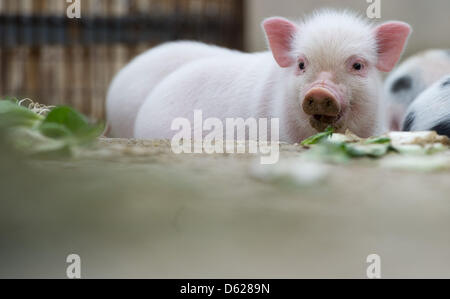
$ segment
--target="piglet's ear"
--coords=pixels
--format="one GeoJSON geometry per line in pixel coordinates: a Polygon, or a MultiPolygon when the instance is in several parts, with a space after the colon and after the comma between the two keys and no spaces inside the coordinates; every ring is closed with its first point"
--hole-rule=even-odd
{"type": "Polygon", "coordinates": [[[408,38],[412,31],[411,27],[407,24],[402,22],[389,22],[380,25],[376,27],[375,32],[377,41],[378,49],[378,59],[377,68],[381,71],[386,72],[390,72],[394,67],[399,60],[402,54],[407,42],[408,38]]]}
{"type": "Polygon", "coordinates": [[[298,26],[286,19],[277,17],[266,19],[262,24],[266,34],[270,48],[277,63],[283,68],[289,67],[295,63],[295,60],[291,53],[292,47],[292,42],[294,37],[298,30],[298,26]]]}

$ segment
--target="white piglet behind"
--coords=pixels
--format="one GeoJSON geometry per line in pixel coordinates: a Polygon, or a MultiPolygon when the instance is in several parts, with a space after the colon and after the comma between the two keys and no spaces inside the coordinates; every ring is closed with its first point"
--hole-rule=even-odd
{"type": "Polygon", "coordinates": [[[200,43],[184,41],[161,45],[138,56],[117,74],[110,86],[107,97],[106,108],[110,137],[131,138],[134,136],[134,126],[138,112],[150,92],[167,76],[171,73],[179,69],[185,64],[187,64],[195,60],[207,57],[232,53],[230,50],[212,46],[206,46],[200,43]]]}
{"type": "MultiPolygon", "coordinates": [[[[228,118],[280,118],[280,141],[297,142],[331,125],[341,133],[348,129],[365,138],[384,130],[382,116],[382,87],[379,71],[389,71],[394,67],[401,55],[411,30],[408,24],[400,22],[390,22],[375,26],[349,12],[321,11],[300,24],[278,17],[267,19],[263,24],[271,51],[252,54],[237,52],[220,53],[213,57],[195,60],[182,66],[168,75],[150,92],[140,110],[135,125],[135,138],[172,138],[177,132],[171,130],[172,120],[182,117],[193,121],[194,110],[202,110],[204,118],[214,117],[224,120],[228,118]]],[[[203,127],[194,129],[203,131],[203,127]]]]}

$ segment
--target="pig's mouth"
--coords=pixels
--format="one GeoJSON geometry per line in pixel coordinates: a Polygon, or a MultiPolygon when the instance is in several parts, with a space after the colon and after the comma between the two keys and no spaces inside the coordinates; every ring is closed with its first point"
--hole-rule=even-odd
{"type": "Polygon", "coordinates": [[[311,126],[315,129],[320,132],[322,132],[331,126],[332,127],[336,129],[334,130],[340,130],[343,126],[343,113],[341,112],[336,116],[318,115],[318,114],[311,116],[310,121],[311,126]]]}

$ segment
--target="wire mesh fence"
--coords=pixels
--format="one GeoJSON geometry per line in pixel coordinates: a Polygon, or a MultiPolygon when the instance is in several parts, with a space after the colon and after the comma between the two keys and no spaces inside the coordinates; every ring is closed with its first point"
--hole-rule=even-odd
{"type": "Polygon", "coordinates": [[[171,40],[188,39],[198,40],[241,50],[243,30],[242,17],[242,0],[81,0],[81,19],[69,19],[65,13],[69,4],[64,0],[0,0],[0,96],[5,97],[31,98],[45,104],[70,105],[98,120],[104,118],[104,102],[108,86],[112,78],[131,58],[155,45],[171,40]]]}

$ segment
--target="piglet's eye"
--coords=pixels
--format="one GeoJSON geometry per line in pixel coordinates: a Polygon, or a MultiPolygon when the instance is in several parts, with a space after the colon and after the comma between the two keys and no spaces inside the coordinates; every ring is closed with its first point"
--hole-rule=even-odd
{"type": "Polygon", "coordinates": [[[361,71],[363,69],[363,65],[360,63],[354,63],[353,65],[353,69],[357,71],[361,71]]]}
{"type": "Polygon", "coordinates": [[[364,77],[367,76],[368,69],[369,69],[367,61],[362,58],[355,56],[351,56],[346,62],[346,68],[348,72],[355,75],[364,77]]]}
{"type": "Polygon", "coordinates": [[[308,62],[307,58],[302,55],[298,58],[298,69],[297,74],[300,75],[305,73],[308,67],[308,62]]]}
{"type": "Polygon", "coordinates": [[[306,65],[305,62],[300,62],[299,65],[299,69],[303,71],[306,69],[306,65]]]}

